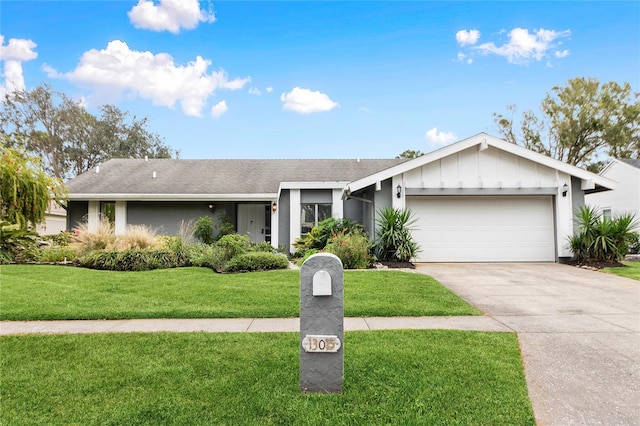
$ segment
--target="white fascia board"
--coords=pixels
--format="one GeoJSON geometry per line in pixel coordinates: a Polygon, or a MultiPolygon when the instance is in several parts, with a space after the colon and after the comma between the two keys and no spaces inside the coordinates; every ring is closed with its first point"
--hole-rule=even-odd
{"type": "Polygon", "coordinates": [[[240,194],[141,194],[119,193],[105,193],[101,194],[89,193],[84,194],[79,193],[69,195],[69,200],[114,200],[149,201],[245,201],[269,201],[275,199],[278,194],[274,193],[240,194]]]}
{"type": "Polygon", "coordinates": [[[279,188],[279,192],[283,189],[342,189],[350,182],[346,181],[329,181],[327,182],[281,182],[279,188]]]}

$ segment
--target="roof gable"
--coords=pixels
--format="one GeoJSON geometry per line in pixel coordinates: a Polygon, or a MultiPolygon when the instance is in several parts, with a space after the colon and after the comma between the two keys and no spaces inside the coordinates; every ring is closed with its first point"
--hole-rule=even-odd
{"type": "Polygon", "coordinates": [[[392,177],[406,173],[438,161],[444,161],[448,158],[475,147],[481,151],[489,149],[494,149],[511,154],[515,157],[525,159],[535,164],[573,176],[592,183],[595,190],[614,189],[615,183],[603,177],[532,151],[489,135],[485,133],[478,134],[406,162],[350,183],[348,190],[356,191],[392,177]]]}

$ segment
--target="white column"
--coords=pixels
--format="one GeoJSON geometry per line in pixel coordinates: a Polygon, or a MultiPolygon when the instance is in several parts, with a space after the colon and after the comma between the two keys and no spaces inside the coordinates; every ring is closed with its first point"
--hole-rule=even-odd
{"type": "Polygon", "coordinates": [[[292,254],[296,250],[292,243],[301,236],[301,207],[300,203],[301,199],[300,190],[298,189],[290,189],[290,234],[289,249],[292,254]]]}
{"type": "Polygon", "coordinates": [[[344,216],[344,204],[342,198],[343,189],[335,189],[335,187],[332,191],[332,217],[338,219],[342,219],[344,216]]]}
{"type": "Polygon", "coordinates": [[[281,207],[277,204],[279,200],[274,200],[270,206],[271,210],[271,245],[276,249],[278,248],[279,226],[278,219],[279,215],[278,214],[280,208],[281,207]],[[276,204],[276,210],[274,211],[272,207],[274,201],[276,204]]]}
{"type": "Polygon", "coordinates": [[[88,231],[92,233],[97,231],[100,218],[100,201],[96,200],[90,200],[88,203],[88,208],[87,223],[88,231]]]}
{"type": "Polygon", "coordinates": [[[572,253],[568,246],[568,239],[573,233],[573,217],[572,194],[573,189],[572,187],[571,176],[559,172],[558,176],[556,201],[555,205],[556,215],[556,225],[557,233],[556,237],[557,253],[558,257],[571,257],[572,253]],[[566,196],[562,196],[563,188],[566,181],[568,188],[566,196]]]}
{"type": "Polygon", "coordinates": [[[126,234],[127,222],[127,201],[115,201],[115,226],[114,231],[115,235],[122,235],[126,234]]]}

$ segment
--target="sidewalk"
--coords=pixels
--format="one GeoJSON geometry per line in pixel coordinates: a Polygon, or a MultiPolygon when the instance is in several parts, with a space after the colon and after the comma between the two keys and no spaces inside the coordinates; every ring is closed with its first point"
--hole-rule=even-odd
{"type": "MultiPolygon", "coordinates": [[[[67,334],[153,332],[298,332],[300,327],[298,318],[242,318],[238,319],[138,319],[116,320],[75,320],[53,321],[0,321],[0,336],[23,334],[67,334]]],[[[511,332],[510,328],[488,316],[452,316],[448,317],[360,317],[344,318],[344,331],[404,329],[456,329],[461,330],[511,332]]]]}

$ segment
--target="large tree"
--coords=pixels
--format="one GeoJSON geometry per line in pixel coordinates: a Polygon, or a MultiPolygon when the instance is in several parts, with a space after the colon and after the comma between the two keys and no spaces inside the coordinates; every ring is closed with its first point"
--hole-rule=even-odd
{"type": "MultiPolygon", "coordinates": [[[[26,229],[28,225],[34,226],[44,221],[46,212],[49,207],[49,200],[60,201],[66,196],[66,191],[61,181],[46,174],[42,168],[40,158],[29,156],[17,149],[3,147],[0,152],[0,220],[19,225],[21,229],[26,229]]],[[[3,145],[6,145],[7,135],[2,135],[3,145]]]]}
{"type": "Polygon", "coordinates": [[[597,79],[574,78],[563,87],[557,86],[542,100],[540,116],[530,110],[523,113],[519,123],[513,120],[518,110],[514,104],[507,108],[510,112],[510,116],[494,113],[494,118],[500,133],[506,140],[570,164],[596,171],[600,168],[607,157],[622,158],[640,158],[640,94],[633,92],[629,83],[619,84],[615,82],[600,84],[597,79]]]}
{"type": "Polygon", "coordinates": [[[20,148],[41,158],[46,171],[59,179],[71,178],[111,158],[140,158],[147,156],[154,158],[168,158],[177,153],[163,142],[158,135],[147,130],[148,120],[144,118],[140,119],[111,105],[105,105],[100,108],[101,114],[97,117],[87,112],[85,108],[62,93],[55,91],[48,85],[41,85],[30,91],[16,91],[3,100],[0,107],[0,131],[11,138],[3,140],[3,147],[20,148]]]}

